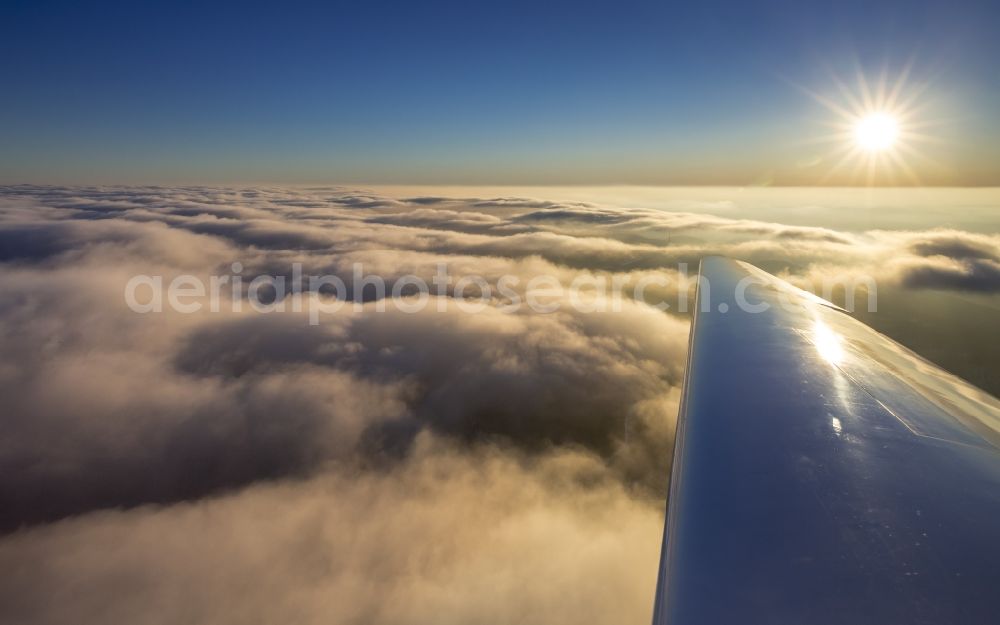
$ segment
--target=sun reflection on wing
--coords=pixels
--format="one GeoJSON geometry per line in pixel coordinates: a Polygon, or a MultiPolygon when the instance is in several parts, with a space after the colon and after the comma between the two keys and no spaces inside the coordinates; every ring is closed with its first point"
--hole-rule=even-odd
{"type": "Polygon", "coordinates": [[[817,320],[814,326],[812,339],[820,356],[829,363],[836,366],[842,362],[844,355],[844,351],[842,346],[840,337],[824,323],[821,321],[817,320]]]}

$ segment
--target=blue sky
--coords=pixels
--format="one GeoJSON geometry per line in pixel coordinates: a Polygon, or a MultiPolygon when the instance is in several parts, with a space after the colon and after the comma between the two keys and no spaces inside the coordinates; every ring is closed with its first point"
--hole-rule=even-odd
{"type": "Polygon", "coordinates": [[[919,104],[933,142],[919,146],[929,165],[913,162],[923,183],[965,185],[1000,184],[1000,41],[992,31],[1000,20],[1000,5],[983,2],[763,2],[639,3],[391,2],[235,4],[163,3],[6,2],[0,10],[0,179],[5,182],[323,182],[469,184],[779,184],[852,183],[848,177],[828,176],[836,147],[811,142],[834,116],[803,90],[836,95],[834,75],[854,86],[858,71],[873,81],[885,67],[891,79],[912,63],[908,87],[928,83],[919,104]]]}

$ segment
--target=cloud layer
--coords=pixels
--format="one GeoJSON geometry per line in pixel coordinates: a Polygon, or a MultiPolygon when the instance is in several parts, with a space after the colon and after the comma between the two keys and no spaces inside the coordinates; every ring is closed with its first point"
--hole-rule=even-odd
{"type": "MultiPolygon", "coordinates": [[[[354,262],[392,283],[411,273],[429,282],[442,263],[456,276],[517,277],[520,296],[533,276],[616,278],[629,285],[653,274],[677,277],[678,263],[696,264],[708,252],[737,256],[802,282],[873,276],[882,290],[943,289],[970,295],[1000,292],[1000,236],[948,230],[848,232],[707,215],[519,198],[388,197],[341,188],[69,188],[16,186],[0,192],[0,387],[5,435],[0,443],[0,532],[0,620],[15,622],[322,622],[326,623],[643,622],[650,613],[673,428],[686,354],[688,318],[653,306],[686,290],[674,280],[600,313],[565,306],[553,313],[505,312],[496,297],[474,314],[453,306],[406,314],[353,291],[363,310],[346,307],[311,326],[305,313],[259,314],[250,309],[138,315],[126,307],[122,289],[132,275],[227,275],[238,261],[246,274],[288,276],[294,262],[307,274],[334,274],[349,282],[354,262]]],[[[442,298],[457,305],[453,284],[442,298]]]]}

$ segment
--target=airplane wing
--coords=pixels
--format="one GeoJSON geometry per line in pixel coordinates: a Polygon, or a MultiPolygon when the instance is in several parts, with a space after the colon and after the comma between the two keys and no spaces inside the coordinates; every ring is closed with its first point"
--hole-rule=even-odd
{"type": "Polygon", "coordinates": [[[1000,401],[942,370],[833,306],[746,263],[711,256],[703,260],[683,399],[680,411],[653,621],[654,625],[991,624],[1000,623],[1000,401]]]}

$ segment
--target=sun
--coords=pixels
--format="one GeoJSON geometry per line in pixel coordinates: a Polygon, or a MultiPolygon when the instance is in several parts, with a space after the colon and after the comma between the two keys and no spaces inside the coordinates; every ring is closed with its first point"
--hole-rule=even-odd
{"type": "Polygon", "coordinates": [[[893,148],[899,136],[899,123],[891,114],[884,112],[874,112],[858,119],[853,128],[853,136],[858,147],[868,152],[881,152],[893,148]]]}
{"type": "Polygon", "coordinates": [[[936,170],[941,169],[921,147],[938,142],[938,138],[924,130],[941,123],[925,117],[929,106],[927,93],[930,83],[913,81],[908,64],[894,80],[890,80],[886,68],[872,81],[858,68],[856,75],[856,84],[853,88],[835,74],[831,74],[832,83],[824,93],[800,86],[802,90],[834,115],[819,122],[829,133],[802,140],[804,144],[825,143],[830,145],[829,153],[815,157],[815,162],[827,164],[827,171],[817,183],[880,184],[896,185],[900,182],[921,185],[917,170],[936,170]]]}

